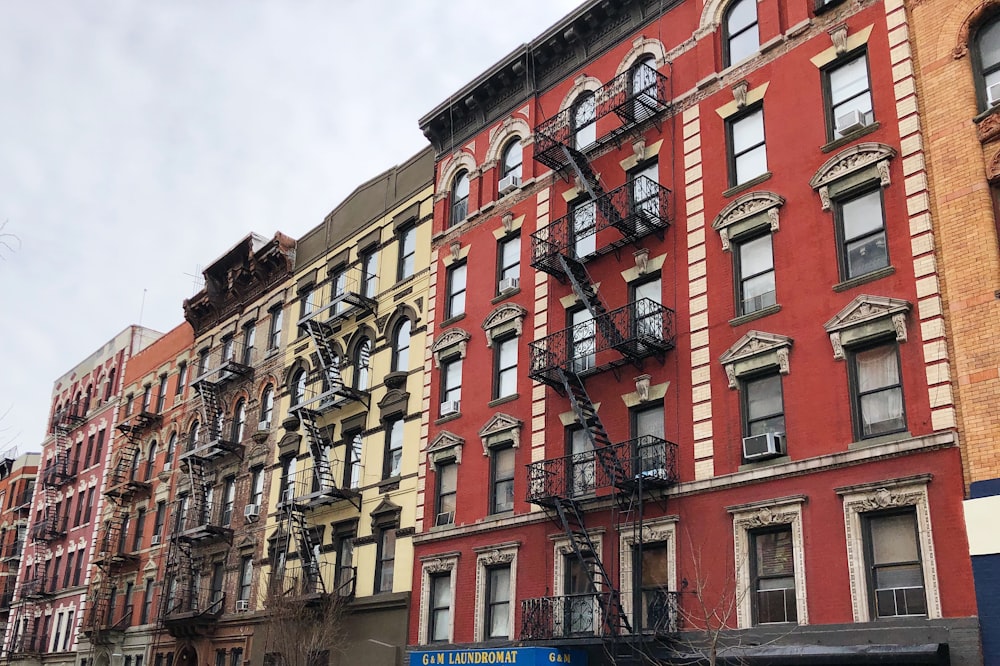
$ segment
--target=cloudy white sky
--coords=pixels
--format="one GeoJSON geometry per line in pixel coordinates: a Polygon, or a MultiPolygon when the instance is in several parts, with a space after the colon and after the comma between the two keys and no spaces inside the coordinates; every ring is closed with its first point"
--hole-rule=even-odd
{"type": "Polygon", "coordinates": [[[250,230],[270,236],[277,229],[297,238],[317,223],[357,185],[426,146],[416,120],[485,68],[571,11],[581,0],[274,0],[36,1],[5,2],[0,31],[0,223],[20,241],[11,241],[13,253],[0,245],[0,375],[0,448],[39,449],[53,381],[131,322],[166,331],[182,321],[181,301],[196,289],[192,276],[250,230]]]}

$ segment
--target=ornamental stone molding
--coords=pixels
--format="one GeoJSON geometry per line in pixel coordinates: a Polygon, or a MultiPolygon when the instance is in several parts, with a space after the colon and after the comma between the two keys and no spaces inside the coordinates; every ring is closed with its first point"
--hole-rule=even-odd
{"type": "Polygon", "coordinates": [[[585,92],[595,92],[600,89],[603,85],[599,79],[582,74],[576,78],[572,87],[562,101],[559,110],[561,112],[573,106],[579,96],[585,92]]]}
{"type": "Polygon", "coordinates": [[[666,63],[666,51],[661,41],[654,38],[648,38],[644,36],[639,36],[633,40],[632,47],[623,59],[617,68],[615,76],[621,75],[630,70],[640,60],[651,55],[654,59],[654,65],[657,70],[666,63]]]}
{"type": "Polygon", "coordinates": [[[890,185],[889,160],[896,156],[896,150],[889,146],[872,142],[866,142],[846,149],[827,160],[810,181],[810,186],[819,192],[823,210],[830,210],[831,204],[830,185],[855,174],[859,174],[870,168],[876,169],[878,179],[882,188],[890,185]]]}
{"type": "Polygon", "coordinates": [[[505,303],[494,309],[485,319],[482,325],[486,335],[487,347],[491,347],[495,337],[513,330],[515,336],[521,336],[523,329],[523,321],[527,314],[527,309],[513,303],[505,303]]]}
{"type": "Polygon", "coordinates": [[[462,448],[465,442],[464,438],[448,431],[441,431],[430,443],[427,450],[427,456],[431,462],[436,466],[445,461],[453,460],[457,463],[461,463],[462,448]]]}
{"type": "Polygon", "coordinates": [[[484,162],[488,166],[495,166],[502,157],[501,152],[513,138],[517,137],[522,148],[531,142],[533,136],[529,123],[522,117],[509,116],[494,128],[484,162]]]}
{"type": "Polygon", "coordinates": [[[490,449],[500,444],[509,442],[514,448],[518,448],[520,443],[520,431],[523,426],[523,421],[505,413],[497,413],[491,417],[479,431],[479,435],[482,441],[484,457],[489,455],[490,449]]]}
{"type": "MultiPolygon", "coordinates": [[[[645,544],[664,543],[666,552],[666,587],[671,591],[679,590],[677,571],[677,516],[668,516],[658,519],[644,521],[641,527],[641,543],[645,544]]],[[[622,607],[628,617],[633,619],[633,557],[621,557],[619,585],[622,607]]],[[[628,523],[619,532],[619,553],[624,554],[633,553],[638,542],[633,523],[628,523]]]]}
{"type": "Polygon", "coordinates": [[[785,203],[785,199],[776,193],[768,191],[754,191],[738,197],[723,208],[713,221],[712,226],[720,235],[723,250],[730,251],[730,236],[758,226],[758,224],[743,224],[759,216],[761,224],[768,224],[771,232],[779,231],[779,208],[785,203]]]}
{"type": "Polygon", "coordinates": [[[898,342],[907,342],[906,316],[912,307],[909,302],[888,297],[866,295],[862,294],[856,297],[834,317],[823,326],[829,335],[835,359],[844,359],[844,346],[883,334],[892,333],[898,342]]]}
{"type": "MultiPolygon", "coordinates": [[[[456,587],[457,571],[457,565],[460,555],[457,551],[426,556],[421,558],[421,584],[419,624],[419,644],[426,644],[430,643],[429,629],[431,576],[450,574],[450,586],[453,599],[456,587]]],[[[452,639],[454,627],[453,623],[454,613],[450,613],[448,635],[449,643],[452,639]]]]}
{"type": "Polygon", "coordinates": [[[745,374],[765,367],[776,366],[781,374],[787,375],[789,371],[789,351],[793,341],[790,337],[753,330],[751,330],[734,343],[720,358],[728,379],[729,388],[734,389],[738,388],[738,378],[745,374]]]}
{"type": "MultiPolygon", "coordinates": [[[[508,542],[492,546],[473,549],[477,553],[476,570],[476,599],[488,599],[488,588],[489,568],[499,566],[506,566],[510,567],[508,599],[516,599],[517,561],[517,552],[521,542],[508,542]]],[[[474,615],[474,635],[476,641],[487,640],[485,609],[486,604],[477,602],[474,615]]],[[[513,635],[513,625],[514,613],[508,613],[508,635],[513,635]]]]}
{"type": "Polygon", "coordinates": [[[471,334],[463,329],[459,328],[451,328],[440,335],[431,346],[431,350],[435,360],[435,367],[440,368],[442,360],[453,355],[457,355],[464,359],[466,355],[468,342],[471,338],[471,334]]]}
{"type": "Polygon", "coordinates": [[[972,35],[973,28],[985,17],[993,14],[996,9],[1000,8],[1000,0],[985,0],[972,10],[966,17],[957,33],[956,40],[956,44],[952,51],[952,57],[959,60],[968,54],[969,41],[972,35]]]}
{"type": "Polygon", "coordinates": [[[477,166],[473,155],[463,149],[455,151],[446,165],[441,171],[434,199],[436,201],[447,198],[450,194],[453,181],[460,170],[465,169],[469,174],[470,181],[476,176],[477,166]]]}
{"type": "Polygon", "coordinates": [[[986,170],[987,178],[991,185],[995,185],[1000,184],[1000,151],[996,151],[988,163],[986,170]]]}

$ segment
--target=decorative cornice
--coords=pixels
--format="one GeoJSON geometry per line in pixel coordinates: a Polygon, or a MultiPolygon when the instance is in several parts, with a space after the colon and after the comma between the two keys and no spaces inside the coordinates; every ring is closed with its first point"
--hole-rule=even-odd
{"type": "Polygon", "coordinates": [[[753,330],[751,330],[734,343],[719,359],[726,372],[730,389],[734,389],[738,387],[735,365],[740,361],[770,353],[776,352],[778,367],[781,374],[789,374],[789,351],[793,341],[790,337],[753,330]]]}
{"type": "Polygon", "coordinates": [[[463,359],[466,355],[468,341],[471,339],[471,334],[466,330],[459,328],[450,328],[440,335],[434,342],[430,348],[435,360],[435,367],[440,367],[441,359],[441,353],[453,347],[457,347],[458,353],[463,359]]]}
{"type": "Polygon", "coordinates": [[[776,193],[768,191],[753,191],[737,198],[724,207],[712,223],[712,228],[719,232],[724,250],[730,250],[728,227],[742,221],[763,213],[767,213],[771,232],[779,230],[779,218],[778,209],[785,203],[785,199],[776,193]]]}
{"type": "Polygon", "coordinates": [[[430,442],[426,452],[428,457],[435,464],[446,457],[451,458],[453,457],[456,463],[461,463],[461,456],[462,448],[465,442],[464,438],[448,431],[442,431],[430,442]]]}
{"type": "Polygon", "coordinates": [[[874,165],[878,168],[880,185],[884,187],[890,185],[890,179],[888,163],[897,153],[892,147],[882,144],[871,142],[866,142],[846,149],[836,154],[824,163],[810,181],[810,186],[814,189],[819,191],[823,210],[830,210],[829,184],[874,165]]]}
{"type": "Polygon", "coordinates": [[[527,314],[526,309],[514,303],[504,303],[493,310],[485,319],[482,325],[486,335],[487,347],[492,347],[494,330],[502,326],[512,323],[515,328],[515,333],[518,337],[522,334],[523,326],[523,321],[527,314]]]}
{"type": "Polygon", "coordinates": [[[508,435],[513,447],[518,449],[520,441],[520,430],[523,426],[523,421],[505,413],[497,413],[490,418],[478,433],[482,441],[484,456],[489,454],[489,439],[494,436],[503,434],[508,435]]]}
{"type": "Polygon", "coordinates": [[[835,359],[844,359],[843,346],[841,340],[841,332],[847,329],[858,327],[883,318],[891,318],[897,341],[902,342],[907,341],[906,315],[912,307],[909,302],[888,297],[861,294],[855,298],[835,316],[823,325],[830,337],[835,359]]]}

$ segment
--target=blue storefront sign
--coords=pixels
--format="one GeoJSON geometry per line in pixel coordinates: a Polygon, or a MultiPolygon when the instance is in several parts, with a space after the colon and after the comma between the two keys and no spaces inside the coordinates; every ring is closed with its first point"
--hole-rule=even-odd
{"type": "Polygon", "coordinates": [[[587,666],[587,654],[580,650],[568,650],[544,647],[506,647],[508,648],[453,650],[437,650],[418,652],[411,652],[409,666],[453,666],[507,664],[518,666],[551,666],[555,664],[566,664],[572,666],[587,666]]]}

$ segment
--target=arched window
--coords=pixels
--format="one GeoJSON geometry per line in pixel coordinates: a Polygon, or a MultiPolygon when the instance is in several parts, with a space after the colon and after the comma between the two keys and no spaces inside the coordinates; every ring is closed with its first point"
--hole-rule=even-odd
{"type": "Polygon", "coordinates": [[[189,432],[188,443],[188,451],[192,451],[197,448],[200,435],[200,424],[198,421],[194,421],[189,432]]]}
{"type": "Polygon", "coordinates": [[[355,365],[354,380],[354,387],[359,390],[368,390],[370,378],[370,362],[372,343],[369,337],[363,337],[357,344],[354,361],[355,365]]]}
{"type": "Polygon", "coordinates": [[[82,392],[78,391],[74,399],[72,412],[74,416],[85,416],[85,412],[83,410],[83,401],[82,392]]]}
{"type": "Polygon", "coordinates": [[[104,394],[104,400],[107,401],[111,398],[114,392],[115,384],[115,379],[116,369],[112,368],[109,372],[104,394]]]}
{"type": "Polygon", "coordinates": [[[632,102],[632,108],[633,120],[637,122],[649,117],[658,109],[657,75],[654,58],[649,56],[641,59],[630,69],[630,95],[632,102]]]}
{"type": "Polygon", "coordinates": [[[453,226],[465,220],[468,214],[469,190],[470,186],[469,179],[469,172],[463,169],[455,177],[452,184],[451,193],[451,204],[450,211],[449,226],[453,226]]]}
{"type": "Polygon", "coordinates": [[[149,446],[144,480],[148,481],[151,478],[155,462],[155,458],[157,453],[157,444],[156,440],[152,440],[149,446]]]}
{"type": "Polygon", "coordinates": [[[976,85],[980,110],[985,110],[1000,103],[1000,85],[991,93],[990,88],[1000,83],[1000,14],[984,24],[977,32],[975,39],[975,48],[972,49],[976,74],[976,85]]]}
{"type": "Polygon", "coordinates": [[[511,176],[515,176],[519,181],[522,176],[523,150],[520,142],[520,138],[514,138],[507,143],[502,152],[502,158],[501,177],[504,178],[511,176]]]}
{"type": "Polygon", "coordinates": [[[290,387],[291,393],[291,405],[296,406],[304,402],[306,382],[306,371],[302,368],[300,368],[293,374],[290,387]]]}
{"type": "Polygon", "coordinates": [[[164,470],[167,471],[171,468],[173,459],[176,451],[177,440],[177,436],[176,432],[172,432],[169,438],[165,454],[165,461],[164,470]]]}
{"type": "Polygon", "coordinates": [[[396,328],[394,336],[392,362],[392,371],[402,371],[404,372],[409,370],[409,357],[411,333],[411,323],[409,319],[403,319],[396,328]]]}
{"type": "Polygon", "coordinates": [[[85,394],[83,405],[82,413],[85,414],[89,412],[93,391],[93,386],[88,384],[85,394]]]}
{"type": "Polygon", "coordinates": [[[270,384],[265,387],[261,400],[261,412],[260,417],[259,430],[269,430],[273,411],[274,395],[274,387],[270,384]]]}
{"type": "Polygon", "coordinates": [[[246,401],[242,398],[237,401],[233,414],[232,431],[232,441],[237,442],[242,442],[246,417],[246,401]]]}
{"type": "Polygon", "coordinates": [[[759,39],[757,13],[756,6],[757,0],[736,0],[727,9],[724,19],[724,66],[727,67],[740,62],[756,53],[759,49],[759,39]]]}
{"type": "Polygon", "coordinates": [[[572,117],[572,127],[574,134],[574,147],[579,150],[585,148],[596,141],[596,96],[591,92],[584,92],[576,101],[573,106],[572,117]]]}

